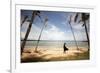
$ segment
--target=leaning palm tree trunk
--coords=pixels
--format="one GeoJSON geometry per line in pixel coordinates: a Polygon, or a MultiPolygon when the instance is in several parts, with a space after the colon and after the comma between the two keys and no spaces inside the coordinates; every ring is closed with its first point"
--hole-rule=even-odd
{"type": "Polygon", "coordinates": [[[79,50],[77,43],[74,32],[72,27],[70,23],[69,24],[71,29],[74,39],[77,50],[79,50]]]}
{"type": "Polygon", "coordinates": [[[27,39],[31,29],[32,25],[35,15],[34,11],[32,14],[31,20],[29,25],[24,39],[21,45],[21,56],[22,54],[22,53],[24,49],[26,42],[27,39]]]}
{"type": "MultiPolygon", "coordinates": [[[[86,21],[89,20],[89,14],[83,13],[81,13],[81,18],[79,22],[80,23],[81,22],[85,23],[81,26],[85,26],[85,30],[88,43],[88,48],[89,50],[90,42],[88,32],[86,24],[86,21]]],[[[74,21],[75,23],[77,19],[78,20],[79,13],[77,13],[75,17],[74,21]]]]}
{"type": "Polygon", "coordinates": [[[77,43],[74,32],[71,24],[71,20],[72,16],[70,16],[70,19],[69,24],[73,35],[75,43],[77,50],[79,50],[77,43]]]}
{"type": "Polygon", "coordinates": [[[47,17],[44,22],[44,24],[41,30],[38,40],[36,45],[35,52],[37,52],[38,45],[42,34],[44,28],[45,28],[47,20],[48,21],[47,17]]]}
{"type": "Polygon", "coordinates": [[[84,22],[85,30],[88,43],[88,48],[89,50],[90,42],[88,32],[85,20],[84,22]]]}
{"type": "Polygon", "coordinates": [[[44,27],[45,26],[43,26],[40,33],[38,40],[36,45],[35,52],[37,52],[38,45],[42,34],[44,27]]]}

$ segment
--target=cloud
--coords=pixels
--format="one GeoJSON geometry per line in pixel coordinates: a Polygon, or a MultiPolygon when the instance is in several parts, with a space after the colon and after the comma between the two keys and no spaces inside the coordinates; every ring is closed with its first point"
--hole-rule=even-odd
{"type": "Polygon", "coordinates": [[[74,32],[74,33],[77,41],[78,40],[81,41],[79,40],[83,41],[86,41],[87,39],[85,31],[78,31],[74,32]]]}
{"type": "MultiPolygon", "coordinates": [[[[40,30],[41,29],[34,24],[33,23],[29,34],[28,39],[37,39],[39,35],[40,30]]],[[[24,38],[28,28],[29,22],[25,22],[21,28],[21,38],[23,39],[24,38]]]]}
{"type": "MultiPolygon", "coordinates": [[[[84,26],[83,28],[82,25],[84,23],[80,22],[82,23],[78,23],[78,21],[74,22],[74,20],[76,13],[69,13],[65,14],[62,14],[60,15],[62,20],[58,21],[55,17],[55,19],[51,18],[52,19],[54,19],[52,20],[56,22],[48,21],[48,23],[47,27],[45,27],[42,33],[41,40],[74,40],[72,32],[70,26],[68,22],[70,18],[70,15],[72,15],[72,19],[70,20],[72,20],[71,24],[75,35],[75,38],[78,40],[87,40],[85,30],[84,26]]],[[[28,39],[37,40],[38,40],[39,34],[40,36],[41,29],[43,25],[44,24],[37,21],[36,22],[36,23],[32,25],[32,27],[28,37],[28,39]]],[[[30,22],[25,22],[21,28],[21,38],[23,39],[25,36],[29,23],[30,22]]],[[[88,20],[86,23],[86,26],[89,22],[88,20]]],[[[79,21],[80,17],[80,15],[78,18],[79,21]]],[[[22,18],[23,20],[23,17],[22,18]]]]}
{"type": "MultiPolygon", "coordinates": [[[[47,27],[45,27],[42,33],[41,40],[74,40],[72,32],[69,28],[69,30],[64,31],[59,27],[58,27],[51,23],[48,23],[47,27]]],[[[74,28],[74,32],[76,40],[86,40],[86,34],[83,27],[82,28],[80,24],[76,25],[74,25],[73,28],[74,28]]],[[[39,35],[40,35],[41,28],[34,24],[33,24],[32,28],[28,37],[28,39],[37,40],[38,40],[39,35]]],[[[23,27],[23,29],[20,29],[24,31],[21,31],[21,38],[24,38],[25,36],[26,31],[25,31],[27,28],[28,23],[26,23],[23,27]]]]}
{"type": "Polygon", "coordinates": [[[66,36],[65,33],[55,26],[53,25],[51,25],[51,28],[47,30],[44,30],[43,34],[45,34],[41,36],[43,37],[41,39],[56,40],[66,40],[66,36]]]}

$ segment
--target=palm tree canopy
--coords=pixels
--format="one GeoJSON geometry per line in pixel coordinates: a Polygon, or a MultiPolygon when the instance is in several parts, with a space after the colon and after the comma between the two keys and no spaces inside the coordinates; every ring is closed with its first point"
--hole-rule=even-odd
{"type": "MultiPolygon", "coordinates": [[[[84,23],[86,20],[89,20],[89,14],[87,13],[76,13],[74,20],[75,23],[78,19],[79,14],[81,14],[81,17],[79,21],[78,20],[79,23],[82,22],[84,23]]],[[[84,26],[84,25],[85,24],[81,25],[84,26]]]]}
{"type": "MultiPolygon", "coordinates": [[[[84,14],[83,12],[81,17],[83,22],[86,22],[84,21],[89,20],[89,15],[85,13],[84,14]]],[[[81,25],[84,26],[84,25],[85,24],[81,25]]]]}

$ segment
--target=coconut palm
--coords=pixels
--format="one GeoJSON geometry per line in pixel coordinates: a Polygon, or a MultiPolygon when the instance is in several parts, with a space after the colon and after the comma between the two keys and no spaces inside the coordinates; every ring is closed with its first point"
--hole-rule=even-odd
{"type": "Polygon", "coordinates": [[[42,34],[43,30],[47,24],[48,18],[46,17],[44,21],[44,24],[42,28],[38,39],[37,42],[35,50],[35,52],[39,52],[37,50],[40,39],[42,34]]]}
{"type": "Polygon", "coordinates": [[[75,43],[77,50],[79,50],[77,43],[74,32],[71,24],[71,20],[72,16],[70,16],[69,24],[73,35],[75,43]]]}
{"type": "Polygon", "coordinates": [[[31,29],[32,25],[33,22],[36,16],[39,16],[37,17],[41,18],[40,15],[40,11],[34,11],[33,10],[32,15],[28,28],[27,31],[25,35],[25,37],[21,45],[21,56],[24,49],[26,42],[27,39],[31,29]]]}
{"type": "Polygon", "coordinates": [[[90,44],[90,42],[88,32],[87,28],[86,21],[89,20],[89,14],[87,13],[76,13],[76,15],[74,19],[74,21],[75,23],[78,19],[79,14],[81,14],[81,17],[78,23],[83,22],[82,28],[84,25],[85,29],[86,35],[88,43],[88,47],[90,44]]]}

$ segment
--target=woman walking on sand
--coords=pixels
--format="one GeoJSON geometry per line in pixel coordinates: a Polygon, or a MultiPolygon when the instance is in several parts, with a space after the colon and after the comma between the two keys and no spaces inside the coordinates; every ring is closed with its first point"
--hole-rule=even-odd
{"type": "Polygon", "coordinates": [[[63,49],[63,53],[67,53],[65,52],[69,50],[68,49],[65,45],[67,44],[65,43],[64,42],[63,49]]]}

